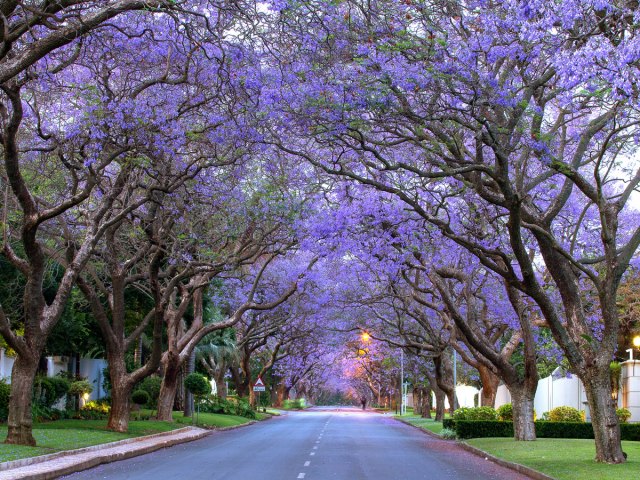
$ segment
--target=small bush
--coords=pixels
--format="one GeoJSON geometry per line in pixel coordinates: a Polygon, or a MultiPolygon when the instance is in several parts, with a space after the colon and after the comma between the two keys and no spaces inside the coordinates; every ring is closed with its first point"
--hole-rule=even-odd
{"type": "Polygon", "coordinates": [[[498,415],[496,410],[491,407],[484,406],[482,407],[478,407],[468,408],[466,407],[460,408],[455,411],[453,416],[456,421],[460,420],[475,421],[494,421],[498,419],[498,415]]]}
{"type": "Polygon", "coordinates": [[[81,396],[85,394],[89,394],[93,391],[93,387],[88,380],[78,380],[71,383],[67,392],[71,395],[79,395],[81,396]]]}
{"type": "Polygon", "coordinates": [[[568,406],[560,406],[553,409],[549,412],[549,421],[554,422],[583,422],[583,418],[580,411],[575,408],[568,406]]]}
{"type": "Polygon", "coordinates": [[[66,411],[44,406],[37,403],[32,403],[32,417],[36,422],[55,421],[60,419],[69,418],[69,416],[66,411]]]}
{"type": "Polygon", "coordinates": [[[306,400],[303,398],[298,398],[294,399],[290,399],[284,400],[283,404],[283,408],[286,409],[303,409],[306,405],[306,400]]]}
{"type": "Polygon", "coordinates": [[[58,377],[60,376],[54,377],[36,376],[34,383],[34,403],[47,408],[52,408],[53,405],[61,399],[69,392],[70,382],[67,378],[58,377]]]}
{"type": "Polygon", "coordinates": [[[445,439],[456,439],[457,435],[455,430],[447,429],[448,428],[443,428],[440,433],[440,436],[445,439]]]}
{"type": "Polygon", "coordinates": [[[185,380],[185,388],[194,395],[199,396],[206,395],[211,393],[211,385],[206,377],[200,374],[196,373],[192,373],[187,376],[185,380]]]}
{"type": "Polygon", "coordinates": [[[155,407],[157,403],[159,398],[162,380],[159,376],[155,375],[147,377],[138,384],[136,390],[141,390],[146,391],[149,395],[149,400],[146,405],[151,408],[155,407]]]}
{"type": "Polygon", "coordinates": [[[616,410],[616,414],[620,423],[625,423],[628,421],[631,416],[631,412],[626,408],[619,408],[617,409],[616,410]]]}
{"type": "Polygon", "coordinates": [[[11,391],[11,387],[4,379],[0,379],[0,420],[6,421],[8,417],[8,411],[9,399],[11,391]]]}
{"type": "Polygon", "coordinates": [[[148,393],[146,391],[142,390],[137,390],[133,392],[132,396],[132,400],[134,404],[139,405],[145,405],[149,403],[150,397],[148,393]]]}
{"type": "Polygon", "coordinates": [[[80,411],[75,414],[73,418],[88,419],[104,419],[109,415],[111,407],[107,402],[103,401],[90,401],[85,404],[80,411]]]}
{"type": "Polygon", "coordinates": [[[496,409],[497,415],[499,420],[502,421],[512,421],[513,419],[513,407],[511,403],[507,403],[507,404],[502,405],[496,409]]]}
{"type": "Polygon", "coordinates": [[[226,400],[214,395],[208,395],[203,398],[200,403],[200,411],[208,413],[227,414],[231,414],[253,419],[257,418],[255,412],[246,401],[238,399],[230,399],[226,400]]]}

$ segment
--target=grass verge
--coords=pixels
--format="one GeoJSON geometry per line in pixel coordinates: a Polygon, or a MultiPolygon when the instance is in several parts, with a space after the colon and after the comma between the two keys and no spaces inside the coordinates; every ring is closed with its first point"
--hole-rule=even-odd
{"type": "MultiPolygon", "coordinates": [[[[128,433],[117,433],[106,430],[106,420],[62,420],[53,422],[34,424],[33,434],[36,440],[37,446],[33,447],[9,445],[0,442],[0,462],[3,462],[53,453],[60,451],[81,448],[146,435],[169,431],[184,426],[168,422],[131,421],[128,433]]],[[[0,426],[0,436],[4,439],[7,433],[7,426],[0,426]]]]}
{"type": "MultiPolygon", "coordinates": [[[[245,424],[253,421],[248,418],[234,415],[208,413],[200,412],[197,416],[197,425],[194,422],[194,418],[190,417],[185,417],[182,412],[174,411],[173,416],[174,421],[180,427],[193,425],[204,428],[219,428],[230,427],[245,424]]],[[[261,413],[257,413],[257,419],[261,420],[269,416],[269,415],[261,413]]],[[[146,414],[151,415],[156,413],[150,410],[140,410],[140,414],[146,414]]]]}
{"type": "Polygon", "coordinates": [[[595,452],[594,441],[585,439],[554,439],[546,438],[538,439],[534,442],[517,442],[509,438],[482,438],[466,440],[467,443],[502,459],[524,465],[544,473],[559,480],[572,480],[580,478],[586,478],[602,480],[637,480],[640,469],[640,442],[622,441],[623,449],[628,455],[628,460],[625,464],[617,465],[602,464],[594,462],[595,452]]]}
{"type": "Polygon", "coordinates": [[[401,418],[405,422],[426,430],[428,430],[434,433],[439,434],[443,428],[442,422],[436,422],[432,419],[427,419],[420,416],[410,415],[405,415],[401,416],[396,416],[396,418],[401,418]]]}
{"type": "MultiPolygon", "coordinates": [[[[131,438],[165,432],[191,425],[193,421],[191,417],[184,417],[182,412],[173,412],[174,422],[165,422],[149,420],[143,421],[132,420],[129,424],[129,431],[125,433],[110,432],[106,428],[107,420],[62,420],[51,422],[34,424],[33,434],[36,440],[37,447],[18,446],[0,443],[0,462],[4,462],[54,453],[59,451],[76,449],[131,438]]],[[[205,413],[199,413],[197,426],[205,428],[217,428],[231,427],[248,423],[252,420],[240,416],[205,413]]],[[[7,426],[0,426],[0,438],[6,438],[7,426]]],[[[262,420],[272,415],[263,413],[257,413],[258,420],[262,420]]],[[[140,414],[150,415],[155,412],[148,410],[140,410],[140,414]]]]}

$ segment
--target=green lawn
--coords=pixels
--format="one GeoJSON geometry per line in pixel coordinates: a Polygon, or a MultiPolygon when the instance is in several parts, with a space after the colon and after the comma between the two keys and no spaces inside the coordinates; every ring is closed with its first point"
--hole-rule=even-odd
{"type": "MultiPolygon", "coordinates": [[[[117,433],[106,430],[106,420],[62,420],[51,422],[35,424],[33,434],[36,440],[37,446],[33,447],[0,444],[0,462],[3,462],[53,453],[58,451],[74,449],[141,436],[164,432],[183,427],[192,424],[192,418],[183,416],[182,412],[173,412],[174,422],[144,421],[130,421],[128,434],[117,433]]],[[[235,426],[245,424],[252,421],[244,417],[220,414],[200,413],[198,420],[198,426],[206,428],[235,426]]],[[[8,428],[4,424],[0,429],[0,438],[5,439],[8,428]]],[[[258,420],[266,419],[270,414],[258,413],[258,420]]],[[[140,414],[150,415],[152,410],[141,410],[140,414]]]]}
{"type": "Polygon", "coordinates": [[[411,424],[432,432],[438,434],[440,433],[443,427],[442,422],[436,422],[432,419],[427,419],[420,416],[410,415],[405,415],[401,416],[397,416],[397,418],[400,418],[404,421],[411,424]]]}
{"type": "Polygon", "coordinates": [[[640,442],[622,441],[623,449],[628,455],[628,460],[625,464],[619,465],[598,464],[593,461],[595,454],[594,440],[572,439],[539,439],[534,442],[517,442],[509,438],[480,438],[467,440],[467,443],[500,458],[527,466],[544,473],[559,480],[572,480],[582,478],[604,480],[637,480],[640,476],[640,442]]]}
{"type": "MultiPolygon", "coordinates": [[[[233,415],[205,413],[201,412],[198,416],[198,421],[197,426],[205,428],[224,427],[236,426],[251,422],[251,420],[244,417],[233,415]]],[[[181,427],[194,424],[192,417],[184,417],[183,413],[178,411],[173,411],[173,420],[180,425],[177,426],[181,427]]],[[[261,420],[269,416],[269,415],[261,413],[257,413],[257,419],[261,420]]],[[[142,409],[140,413],[150,415],[156,412],[142,409]]]]}
{"type": "MultiPolygon", "coordinates": [[[[33,434],[37,443],[37,447],[31,447],[11,445],[0,443],[0,462],[4,462],[29,457],[42,455],[64,450],[74,449],[146,435],[168,431],[183,426],[167,422],[142,422],[134,421],[130,422],[129,432],[125,434],[106,431],[106,420],[61,420],[55,422],[34,424],[33,434]]],[[[0,429],[0,438],[6,438],[7,428],[4,424],[0,429]]]]}

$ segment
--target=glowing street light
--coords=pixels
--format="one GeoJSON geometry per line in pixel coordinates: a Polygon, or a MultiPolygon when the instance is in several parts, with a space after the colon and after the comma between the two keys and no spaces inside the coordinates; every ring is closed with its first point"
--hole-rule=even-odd
{"type": "MultiPolygon", "coordinates": [[[[370,341],[370,335],[365,331],[361,334],[361,338],[364,343],[365,341],[365,343],[370,341]]],[[[638,337],[637,337],[639,340],[640,341],[640,336],[638,337]]]]}

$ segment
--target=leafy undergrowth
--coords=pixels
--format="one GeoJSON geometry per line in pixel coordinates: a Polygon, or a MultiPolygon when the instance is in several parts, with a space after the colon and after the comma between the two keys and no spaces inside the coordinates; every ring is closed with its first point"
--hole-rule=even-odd
{"type": "MultiPolygon", "coordinates": [[[[59,421],[35,424],[33,432],[37,445],[36,447],[19,446],[0,443],[0,462],[3,462],[52,453],[59,451],[74,449],[146,435],[168,431],[183,426],[167,422],[134,421],[130,422],[129,433],[119,433],[108,431],[106,427],[106,420],[59,420],[59,421]]],[[[0,435],[6,439],[7,426],[0,426],[0,435]]]]}
{"type": "Polygon", "coordinates": [[[616,465],[601,464],[594,462],[595,452],[594,441],[585,439],[539,439],[534,442],[517,442],[509,438],[482,438],[467,440],[467,443],[500,458],[530,467],[546,474],[559,480],[572,480],[580,478],[588,478],[602,480],[636,480],[640,471],[640,442],[622,441],[623,449],[628,455],[626,464],[616,465]]]}
{"type": "Polygon", "coordinates": [[[420,416],[410,415],[397,416],[405,422],[414,425],[423,429],[428,430],[434,433],[439,434],[443,428],[442,422],[436,422],[432,419],[427,419],[420,416]]]}

